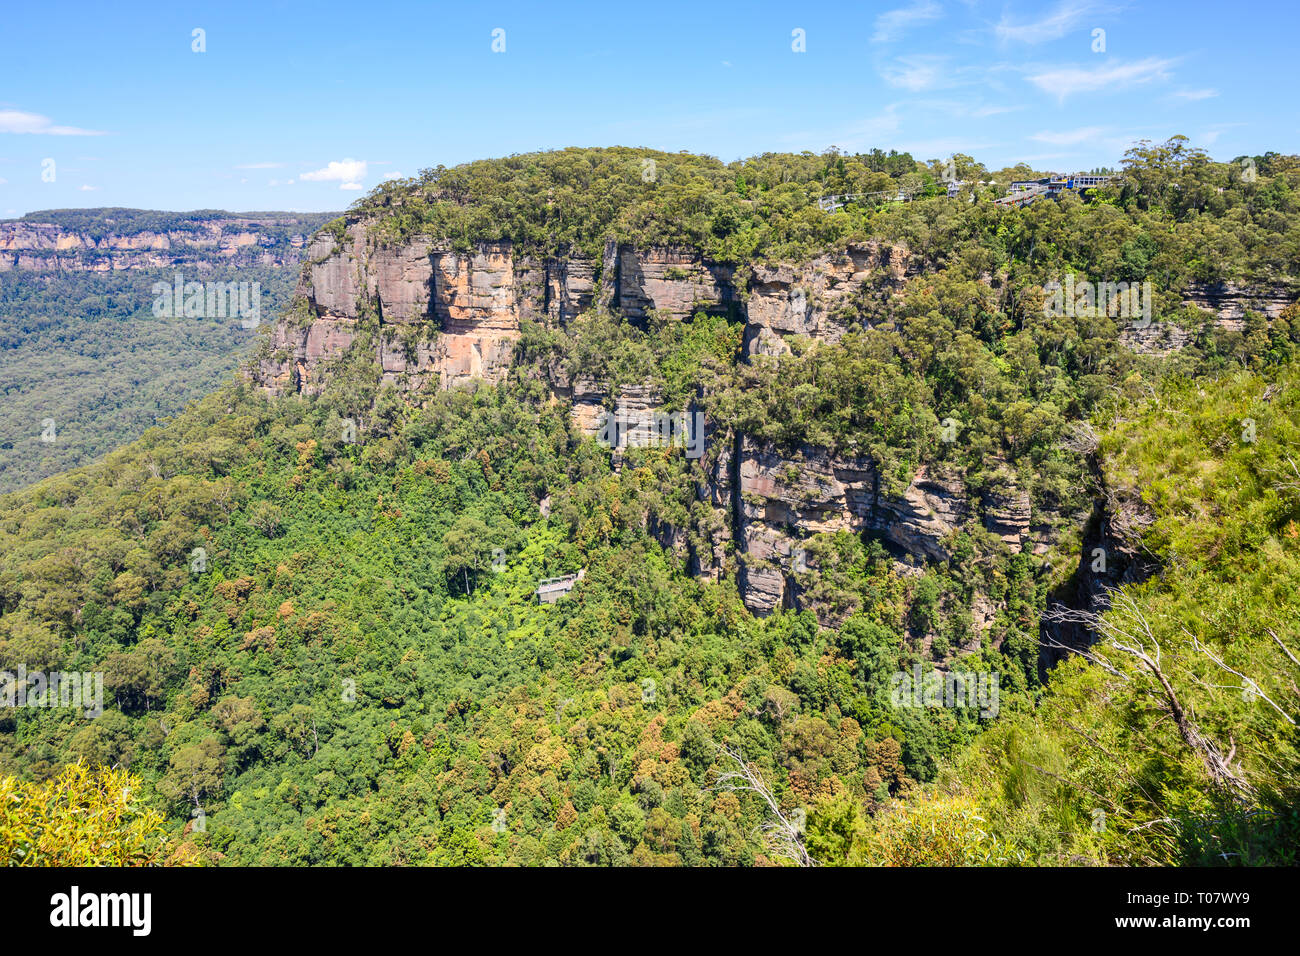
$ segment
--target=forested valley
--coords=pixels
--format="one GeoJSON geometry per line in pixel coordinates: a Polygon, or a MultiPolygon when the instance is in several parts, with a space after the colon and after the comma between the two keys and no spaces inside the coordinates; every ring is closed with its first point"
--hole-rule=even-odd
{"type": "MultiPolygon", "coordinates": [[[[178,409],[148,390],[174,391],[163,375],[134,401],[176,415],[102,458],[0,497],[0,672],[102,674],[103,712],[34,706],[0,708],[0,847],[11,861],[212,865],[1293,865],[1300,831],[1300,190],[1300,157],[1274,154],[1217,161],[1178,138],[1129,150],[1108,186],[1008,209],[993,200],[1044,171],[886,153],[766,154],[738,162],[636,149],[572,149],[487,160],[384,183],[316,233],[293,300],[259,329],[254,358],[218,384],[221,328],[172,351],[208,393],[178,409]],[[702,415],[705,448],[610,446],[580,415],[584,387],[610,408],[645,394],[669,412],[702,415]],[[1043,303],[1065,278],[1151,286],[1149,322],[1088,307],[1051,311],[1043,303]],[[910,701],[897,690],[960,673],[998,692],[975,708],[910,701]],[[108,833],[58,825],[102,802],[108,833]],[[555,604],[537,600],[540,581],[583,573],[555,604]],[[510,291],[475,281],[508,250],[510,291]],[[762,327],[757,316],[776,288],[784,312],[762,327]],[[434,268],[432,292],[401,270],[434,268]]],[[[100,317],[73,338],[4,284],[7,348],[65,349],[117,321],[119,290],[70,281],[63,295],[100,317]]],[[[116,338],[151,362],[158,339],[146,319],[116,338]]],[[[39,416],[30,397],[5,415],[39,416]]]]}

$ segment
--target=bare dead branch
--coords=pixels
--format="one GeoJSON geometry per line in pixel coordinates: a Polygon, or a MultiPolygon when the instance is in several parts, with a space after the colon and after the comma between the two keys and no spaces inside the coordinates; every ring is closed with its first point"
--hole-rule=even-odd
{"type": "Polygon", "coordinates": [[[1111,670],[1115,667],[1097,649],[1098,645],[1117,651],[1136,661],[1140,673],[1145,673],[1156,685],[1151,691],[1161,709],[1171,717],[1183,742],[1201,761],[1212,782],[1230,793],[1241,802],[1251,795],[1251,787],[1232,767],[1230,762],[1235,753],[1235,746],[1226,758],[1217,743],[1203,733],[1185,708],[1162,665],[1162,648],[1142,608],[1132,595],[1119,589],[1107,589],[1106,596],[1109,608],[1099,613],[1060,606],[1050,609],[1043,615],[1045,620],[1081,623],[1098,636],[1098,643],[1088,650],[1077,652],[1111,670]]]}
{"type": "Polygon", "coordinates": [[[1294,726],[1297,722],[1269,697],[1256,681],[1228,665],[1197,640],[1196,636],[1185,628],[1183,630],[1192,638],[1193,647],[1200,651],[1220,668],[1232,674],[1245,682],[1241,689],[1248,685],[1253,692],[1267,702],[1277,713],[1294,726]]]}
{"type": "Polygon", "coordinates": [[[768,807],[769,816],[756,830],[763,835],[764,841],[773,854],[791,860],[801,867],[809,867],[819,865],[808,853],[799,827],[781,811],[780,805],[756,768],[746,760],[740,752],[723,745],[715,745],[719,754],[736,765],[738,769],[719,773],[710,789],[731,792],[750,792],[758,795],[768,807]]]}
{"type": "Polygon", "coordinates": [[[1300,667],[1300,661],[1283,643],[1272,629],[1267,629],[1269,634],[1278,645],[1293,664],[1300,667]]]}

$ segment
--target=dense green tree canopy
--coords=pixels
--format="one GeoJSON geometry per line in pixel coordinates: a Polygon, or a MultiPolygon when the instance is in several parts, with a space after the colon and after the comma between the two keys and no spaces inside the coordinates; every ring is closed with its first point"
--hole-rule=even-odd
{"type": "Polygon", "coordinates": [[[597,309],[561,327],[527,326],[505,382],[410,396],[385,388],[364,335],[318,398],[270,397],[234,380],[100,461],[0,498],[0,667],[104,673],[105,715],[89,721],[66,707],[0,710],[0,773],[30,783],[55,779],[69,763],[130,765],[186,850],[211,863],[746,865],[795,859],[758,835],[771,795],[818,863],[1293,863],[1296,829],[1295,573],[1300,517],[1296,307],[1227,325],[1183,302],[1188,284],[1225,277],[1294,293],[1298,260],[1295,157],[1256,156],[1250,180],[1174,142],[1134,148],[1116,187],[1006,211],[986,201],[1021,170],[988,171],[954,156],[977,198],[853,203],[833,214],[817,208],[817,197],[936,181],[944,167],[897,154],[765,155],[738,163],[630,149],[558,151],[434,170],[379,188],[355,207],[390,238],[424,232],[462,246],[506,237],[542,254],[597,253],[606,241],[690,244],[723,261],[813,257],[857,238],[904,245],[919,263],[897,296],[853,302],[838,341],[791,340],[788,355],[744,357],[735,315],[632,322],[597,309]],[[557,367],[619,385],[654,383],[677,406],[696,398],[719,434],[745,434],[779,449],[824,448],[876,462],[885,492],[899,490],[920,464],[959,468],[979,495],[1013,483],[1061,527],[1056,553],[1015,553],[975,523],[954,536],[951,561],[902,561],[875,533],[812,533],[798,578],[804,606],[757,618],[744,609],[734,580],[692,578],[684,551],[663,546],[662,528],[684,529],[693,547],[720,517],[698,495],[705,466],[669,449],[630,450],[619,461],[576,429],[547,383],[557,367]],[[1163,647],[1168,693],[1141,660],[1114,650],[1103,663],[1076,657],[1045,674],[1043,613],[1075,585],[1094,505],[1140,499],[1139,543],[1153,570],[1106,619],[1123,628],[1131,606],[1163,647]],[[1102,280],[1154,282],[1157,319],[1186,331],[1187,343],[1167,355],[1131,352],[1115,318],[1043,314],[1043,285],[1067,269],[1102,280]],[[1000,711],[896,705],[895,678],[960,667],[1001,687],[1000,711]],[[557,604],[536,601],[537,581],[586,569],[582,580],[557,604]],[[363,423],[355,442],[341,440],[343,418],[363,423]],[[995,609],[977,630],[975,604],[995,609]],[[961,440],[940,440],[949,418],[961,440]]]}

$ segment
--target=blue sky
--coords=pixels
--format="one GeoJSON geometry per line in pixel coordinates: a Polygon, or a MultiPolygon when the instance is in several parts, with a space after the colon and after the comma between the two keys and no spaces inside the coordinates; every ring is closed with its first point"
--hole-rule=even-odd
{"type": "Polygon", "coordinates": [[[1299,152],[1300,122],[1293,104],[1300,6],[1290,2],[1209,3],[986,2],[982,0],[886,0],[876,3],[539,2],[189,3],[13,3],[6,8],[0,46],[0,217],[46,208],[85,206],[340,210],[386,177],[478,158],[573,145],[627,145],[709,153],[727,161],[767,150],[907,149],[922,160],[964,151],[994,169],[1018,161],[1061,171],[1115,164],[1132,141],[1183,133],[1219,159],[1266,151],[1299,152]],[[195,28],[203,30],[206,52],[193,52],[195,28]],[[496,29],[504,30],[504,52],[492,51],[496,29]]]}

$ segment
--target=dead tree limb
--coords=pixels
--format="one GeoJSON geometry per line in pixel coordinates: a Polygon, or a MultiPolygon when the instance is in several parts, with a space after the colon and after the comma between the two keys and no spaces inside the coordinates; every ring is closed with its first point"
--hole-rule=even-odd
{"type": "Polygon", "coordinates": [[[1274,641],[1281,649],[1291,662],[1298,667],[1300,667],[1300,661],[1283,643],[1272,629],[1268,629],[1268,633],[1274,641]]]}
{"type": "Polygon", "coordinates": [[[768,817],[756,830],[762,834],[765,843],[773,854],[791,860],[801,867],[809,867],[818,865],[805,848],[800,827],[782,811],[778,802],[756,768],[746,760],[740,752],[719,744],[716,749],[727,762],[734,763],[738,769],[720,772],[710,789],[728,792],[750,792],[758,795],[768,807],[768,817]]]}
{"type": "Polygon", "coordinates": [[[1200,651],[1215,664],[1222,669],[1241,679],[1244,683],[1241,689],[1249,688],[1251,692],[1264,700],[1288,722],[1294,726],[1296,721],[1268,696],[1256,681],[1225,663],[1197,640],[1196,636],[1184,627],[1184,631],[1192,638],[1193,647],[1200,651]]]}
{"type": "Polygon", "coordinates": [[[1117,652],[1136,662],[1140,673],[1145,672],[1156,685],[1153,694],[1159,707],[1170,715],[1183,742],[1201,761],[1212,782],[1242,803],[1251,797],[1252,788],[1230,764],[1236,747],[1225,756],[1217,743],[1202,732],[1184,707],[1162,664],[1162,648],[1141,606],[1130,594],[1118,589],[1107,589],[1109,611],[1097,612],[1056,606],[1047,610],[1042,617],[1049,621],[1082,624],[1098,636],[1098,642],[1087,652],[1078,652],[1113,671],[1115,665],[1107,658],[1107,650],[1117,652]]]}

